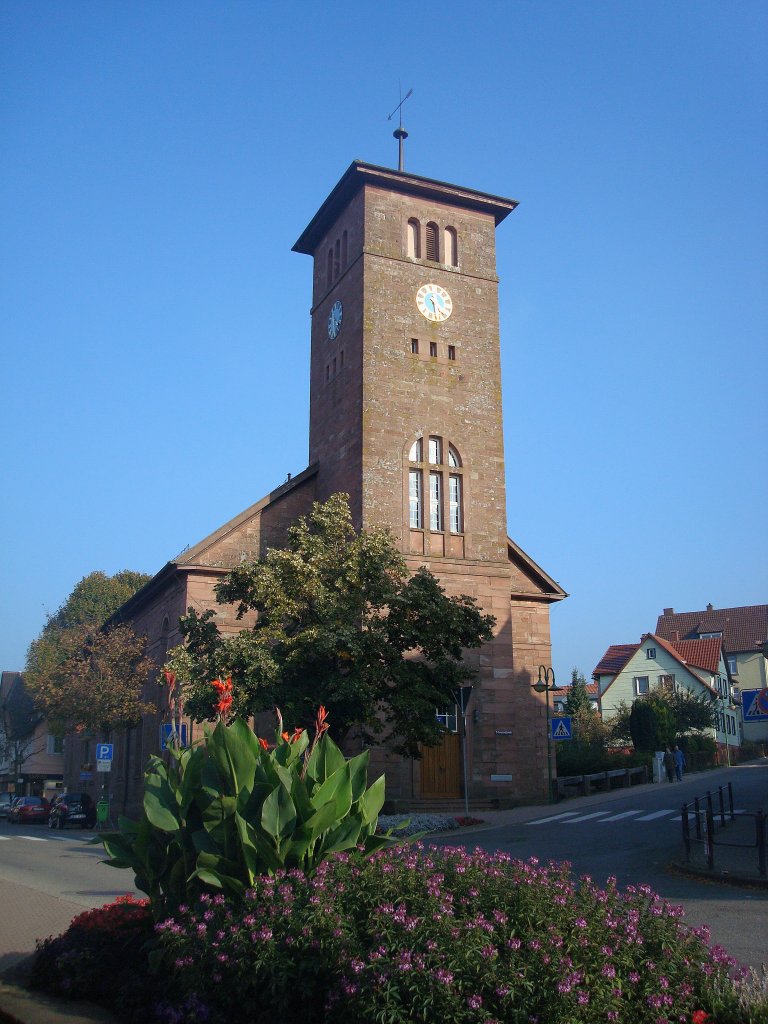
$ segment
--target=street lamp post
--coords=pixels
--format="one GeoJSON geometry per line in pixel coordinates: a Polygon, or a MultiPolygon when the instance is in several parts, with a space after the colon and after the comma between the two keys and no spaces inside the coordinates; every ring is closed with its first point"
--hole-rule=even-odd
{"type": "Polygon", "coordinates": [[[559,689],[556,684],[555,675],[553,668],[540,665],[538,669],[538,680],[531,685],[535,692],[545,694],[546,723],[548,780],[548,803],[553,803],[552,779],[550,711],[549,698],[550,691],[559,689]]]}
{"type": "Polygon", "coordinates": [[[467,754],[467,726],[466,719],[468,706],[472,693],[473,686],[468,685],[467,686],[459,687],[455,694],[456,702],[459,706],[461,714],[462,726],[461,735],[464,787],[464,792],[465,814],[469,816],[468,783],[467,754]]]}

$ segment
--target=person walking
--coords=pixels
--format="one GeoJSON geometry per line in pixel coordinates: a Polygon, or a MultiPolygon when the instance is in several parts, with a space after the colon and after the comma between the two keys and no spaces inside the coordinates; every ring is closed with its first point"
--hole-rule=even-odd
{"type": "Polygon", "coordinates": [[[678,782],[682,781],[683,770],[686,766],[686,760],[683,752],[678,745],[675,745],[673,750],[676,778],[678,782]]]}
{"type": "Polygon", "coordinates": [[[675,758],[669,746],[667,744],[663,758],[663,763],[666,773],[668,783],[674,783],[675,758]]]}

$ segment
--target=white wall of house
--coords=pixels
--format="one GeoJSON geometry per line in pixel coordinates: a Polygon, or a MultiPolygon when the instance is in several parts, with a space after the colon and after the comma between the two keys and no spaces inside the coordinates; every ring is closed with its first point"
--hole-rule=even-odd
{"type": "Polygon", "coordinates": [[[728,678],[724,660],[721,656],[718,674],[713,674],[702,669],[684,665],[663,647],[649,637],[610,683],[611,676],[600,677],[606,682],[601,687],[601,705],[603,717],[606,721],[615,715],[617,707],[622,702],[629,706],[638,696],[662,686],[672,677],[676,688],[684,688],[697,695],[712,696],[711,687],[721,694],[717,728],[709,732],[718,743],[739,746],[739,727],[737,713],[727,710],[728,698],[728,678]]]}

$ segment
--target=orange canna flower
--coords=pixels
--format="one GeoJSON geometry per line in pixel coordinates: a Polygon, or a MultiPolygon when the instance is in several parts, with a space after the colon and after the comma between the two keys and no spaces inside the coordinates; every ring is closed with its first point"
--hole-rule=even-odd
{"type": "Polygon", "coordinates": [[[318,737],[330,728],[327,722],[328,712],[322,704],[318,710],[316,720],[316,732],[318,737]]]}
{"type": "Polygon", "coordinates": [[[290,739],[290,742],[294,743],[298,741],[305,730],[299,727],[296,727],[293,735],[290,739]]]}
{"type": "Polygon", "coordinates": [[[168,669],[162,671],[170,691],[172,692],[175,686],[176,680],[176,674],[168,669]]]}
{"type": "Polygon", "coordinates": [[[232,684],[231,677],[229,677],[223,682],[219,679],[214,680],[210,683],[217,691],[221,695],[232,692],[232,684]]]}
{"type": "Polygon", "coordinates": [[[263,738],[257,737],[259,743],[262,748],[262,749],[267,750],[269,749],[269,745],[267,741],[263,738]]]}
{"type": "Polygon", "coordinates": [[[284,730],[281,734],[281,738],[286,742],[290,742],[290,736],[288,732],[284,730]]]}

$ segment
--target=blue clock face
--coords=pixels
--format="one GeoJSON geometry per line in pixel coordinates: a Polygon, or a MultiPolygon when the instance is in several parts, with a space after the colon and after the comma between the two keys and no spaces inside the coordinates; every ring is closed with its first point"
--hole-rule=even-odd
{"type": "Polygon", "coordinates": [[[338,335],[341,328],[343,316],[343,307],[340,300],[336,300],[331,308],[328,320],[328,336],[330,340],[334,340],[338,335]]]}
{"type": "Polygon", "coordinates": [[[447,320],[452,314],[452,300],[447,290],[438,285],[431,283],[422,286],[418,291],[416,297],[417,307],[424,317],[433,322],[441,322],[447,320]]]}

